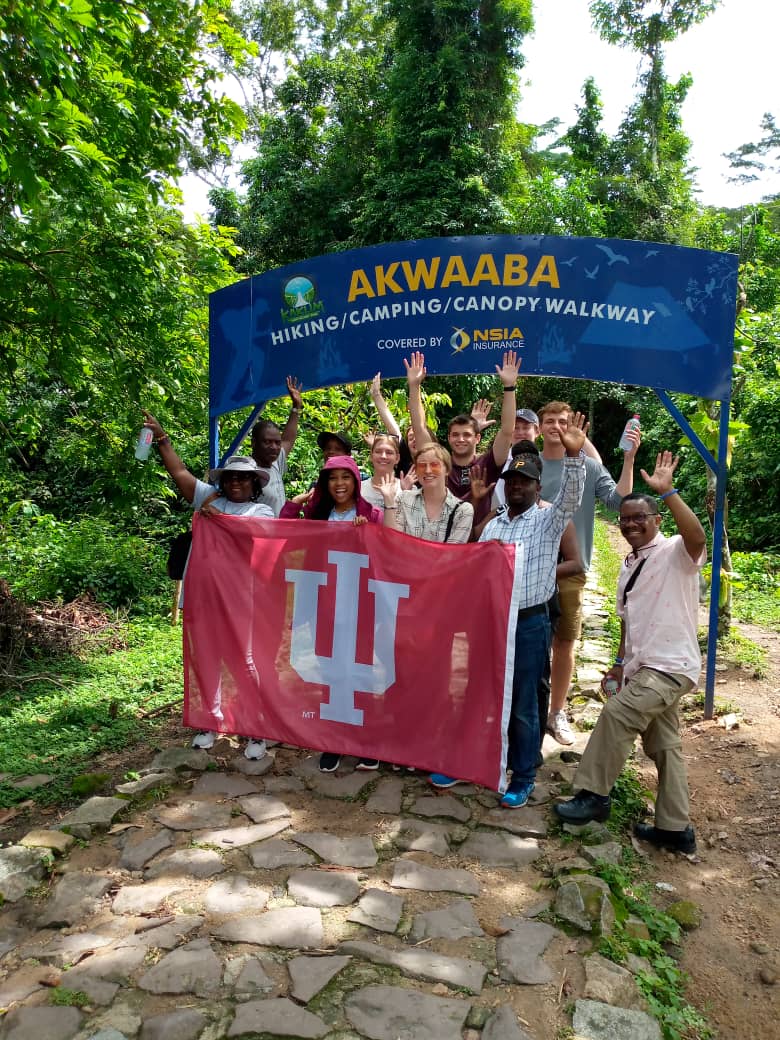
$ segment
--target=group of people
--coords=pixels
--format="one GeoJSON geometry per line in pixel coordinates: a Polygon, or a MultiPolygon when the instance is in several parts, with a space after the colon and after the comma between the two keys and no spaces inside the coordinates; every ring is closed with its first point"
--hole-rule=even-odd
{"type": "MultiPolygon", "coordinates": [[[[490,402],[483,400],[449,421],[445,449],[426,424],[420,388],[427,374],[422,352],[405,359],[410,424],[403,435],[382,394],[379,375],[372,381],[371,396],[386,431],[370,438],[370,475],[362,474],[352,455],[351,436],[326,430],[317,437],[324,463],[313,487],[287,501],[283,480],[304,407],[300,383],[288,376],[287,386],[292,404],[284,429],[265,419],[252,427],[252,457],[233,456],[210,475],[211,484],[197,480],[182,463],[157,419],[144,412],[162,461],[181,494],[196,509],[244,515],[376,524],[430,541],[456,543],[493,540],[522,545],[511,710],[508,737],[508,766],[512,775],[500,804],[509,809],[525,806],[533,789],[545,729],[562,745],[575,741],[565,709],[581,627],[585,575],[591,564],[596,499],[618,514],[621,531],[631,547],[618,584],[618,612],[623,626],[620,652],[603,683],[610,696],[578,770],[576,797],[555,807],[562,819],[581,823],[609,815],[611,789],[638,733],[660,773],[655,826],[640,825],[640,836],[661,846],[692,852],[696,842],[689,820],[677,714],[678,699],[697,682],[701,662],[696,639],[699,570],[705,559],[705,534],[694,513],[682,502],[672,480],[678,461],[667,452],[659,454],[653,474],[641,473],[654,495],[633,494],[634,464],[641,435],[632,430],[618,482],[613,481],[587,434],[586,418],[561,401],[549,402],[538,413],[516,404],[520,362],[514,351],[507,351],[495,371],[502,385],[501,415],[491,447],[479,453],[483,432],[492,425],[490,402]],[[668,539],[661,534],[659,500],[667,505],[680,533],[668,539]]],[[[255,759],[265,754],[265,742],[256,735],[248,738],[245,754],[255,759]]],[[[340,754],[323,751],[319,767],[326,772],[339,768],[340,754]]],[[[432,773],[430,783],[443,789],[459,782],[459,778],[432,773]]],[[[194,746],[211,747],[216,735],[212,731],[195,736],[194,746]]],[[[357,769],[378,769],[379,761],[362,757],[357,769]]]]}

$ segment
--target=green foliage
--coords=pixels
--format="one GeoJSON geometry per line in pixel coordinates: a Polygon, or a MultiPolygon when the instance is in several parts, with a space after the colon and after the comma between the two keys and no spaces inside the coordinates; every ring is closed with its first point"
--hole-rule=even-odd
{"type": "Polygon", "coordinates": [[[626,765],[616,780],[611,793],[612,806],[607,826],[618,835],[630,833],[634,823],[645,815],[647,800],[653,796],[643,785],[636,770],[631,765],[626,765]]]}
{"type": "Polygon", "coordinates": [[[150,609],[155,597],[166,593],[165,552],[161,546],[116,529],[107,518],[85,518],[74,521],[59,521],[47,514],[17,519],[3,529],[2,570],[7,573],[12,593],[26,602],[57,599],[69,602],[87,591],[100,602],[116,608],[150,609]]]}
{"type": "Polygon", "coordinates": [[[91,1002],[89,997],[84,991],[72,990],[61,986],[57,986],[50,991],[50,1003],[55,1006],[74,1007],[82,1008],[88,1006],[91,1002]]]}
{"type": "Polygon", "coordinates": [[[54,775],[53,782],[32,792],[12,788],[9,783],[0,783],[0,807],[10,806],[31,796],[41,805],[73,802],[72,783],[101,752],[126,750],[135,746],[153,744],[156,732],[166,721],[143,718],[143,713],[181,698],[181,631],[162,620],[129,623],[126,627],[127,649],[110,654],[97,653],[84,660],[68,656],[49,663],[44,674],[42,661],[27,664],[0,701],[0,772],[10,773],[12,778],[38,771],[54,775]]]}
{"type": "Polygon", "coordinates": [[[780,630],[780,558],[779,554],[763,553],[750,553],[734,552],[732,556],[733,575],[732,584],[735,594],[735,614],[740,620],[759,623],[780,630]]]}

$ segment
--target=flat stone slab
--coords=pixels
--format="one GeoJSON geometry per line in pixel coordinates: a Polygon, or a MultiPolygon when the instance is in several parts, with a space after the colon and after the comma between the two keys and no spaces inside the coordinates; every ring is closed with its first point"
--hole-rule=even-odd
{"type": "Polygon", "coordinates": [[[310,849],[325,863],[342,866],[361,867],[374,867],[378,860],[377,852],[371,839],[365,836],[342,838],[324,832],[309,832],[307,833],[296,833],[292,839],[310,849]]]}
{"type": "Polygon", "coordinates": [[[398,815],[401,810],[403,795],[403,784],[401,778],[389,776],[381,778],[376,788],[369,797],[365,806],[367,812],[378,814],[398,815]]]}
{"type": "Polygon", "coordinates": [[[259,760],[249,760],[242,754],[234,758],[230,763],[231,768],[247,776],[260,777],[265,775],[273,769],[275,761],[275,751],[269,750],[263,758],[259,760]]]}
{"type": "Polygon", "coordinates": [[[299,777],[283,775],[281,776],[269,776],[263,782],[266,794],[289,793],[300,792],[306,790],[305,785],[299,777]]]}
{"type": "Polygon", "coordinates": [[[184,769],[199,771],[205,770],[212,760],[205,750],[182,747],[170,747],[157,754],[150,765],[150,772],[163,772],[184,769]]]}
{"type": "Polygon", "coordinates": [[[450,850],[449,842],[450,830],[446,825],[431,823],[426,821],[408,818],[392,821],[387,831],[396,846],[400,849],[407,851],[422,851],[441,857],[448,855],[450,850]]]}
{"type": "Polygon", "coordinates": [[[234,996],[245,999],[253,997],[262,997],[272,995],[277,986],[275,980],[268,975],[261,959],[255,955],[244,955],[229,960],[225,968],[223,979],[223,985],[228,988],[232,987],[234,996]]]}
{"type": "Polygon", "coordinates": [[[91,1003],[100,1006],[107,1006],[112,1003],[119,989],[119,984],[94,975],[86,968],[77,967],[62,973],[60,985],[62,988],[86,993],[91,1003]]]}
{"type": "Polygon", "coordinates": [[[107,829],[118,815],[129,808],[130,804],[127,800],[120,798],[95,796],[90,798],[60,820],[57,825],[58,829],[74,828],[86,826],[100,830],[107,829]]]}
{"type": "Polygon", "coordinates": [[[307,1003],[321,990],[352,960],[350,956],[309,957],[301,956],[294,958],[287,962],[287,966],[291,981],[291,996],[302,1003],[307,1003]]]}
{"type": "Polygon", "coordinates": [[[230,823],[232,816],[231,806],[221,803],[198,800],[186,800],[173,805],[159,808],[152,814],[154,819],[163,826],[175,831],[198,831],[207,828],[224,828],[230,823]]]}
{"type": "Polygon", "coordinates": [[[220,989],[222,974],[222,963],[211,948],[208,939],[198,939],[172,951],[139,978],[138,985],[141,989],[158,994],[169,994],[192,993],[202,997],[213,996],[220,989]]]}
{"type": "Polygon", "coordinates": [[[264,909],[270,896],[270,892],[266,889],[254,886],[250,883],[249,879],[242,875],[232,875],[210,886],[204,898],[205,909],[211,914],[228,915],[243,913],[255,913],[264,909]]]}
{"type": "Polygon", "coordinates": [[[250,1001],[237,1007],[235,1017],[227,1033],[229,1038],[262,1033],[282,1037],[288,1036],[301,1040],[317,1040],[331,1031],[322,1019],[300,1007],[287,998],[269,998],[269,999],[250,1001]]]}
{"type": "Polygon", "coordinates": [[[642,1012],[635,1010],[615,1007],[595,1001],[582,999],[576,1001],[573,1019],[573,1028],[576,1034],[586,1040],[644,1040],[661,1040],[662,1034],[657,1020],[642,1012]]]}
{"type": "Polygon", "coordinates": [[[22,898],[28,889],[42,880],[46,873],[44,855],[38,850],[17,845],[0,849],[0,895],[4,901],[15,902],[22,898]]]}
{"type": "Polygon", "coordinates": [[[32,994],[42,989],[44,985],[43,979],[51,979],[52,971],[39,965],[26,965],[11,974],[0,983],[0,1007],[6,1008],[15,1003],[21,1003],[32,994]]]}
{"type": "Polygon", "coordinates": [[[618,842],[606,842],[606,843],[591,845],[584,845],[582,848],[582,856],[593,865],[601,861],[614,865],[620,865],[622,861],[622,845],[618,842]]]}
{"type": "Polygon", "coordinates": [[[550,967],[542,960],[542,955],[553,938],[562,933],[542,922],[512,917],[502,917],[499,923],[502,928],[510,928],[509,933],[498,938],[496,944],[496,954],[500,976],[503,981],[525,985],[540,985],[551,981],[554,977],[550,967]]]}
{"type": "Polygon", "coordinates": [[[125,869],[133,871],[142,870],[146,864],[162,851],[170,847],[173,843],[172,832],[166,829],[162,829],[151,833],[145,830],[141,831],[128,831],[119,861],[119,866],[125,869]]]}
{"type": "Polygon", "coordinates": [[[239,798],[239,804],[246,815],[255,823],[260,823],[291,816],[291,811],[287,805],[278,798],[265,794],[255,794],[250,796],[239,798]]]}
{"type": "Polygon", "coordinates": [[[122,931],[122,925],[117,921],[113,921],[89,931],[75,933],[68,935],[57,935],[42,947],[31,945],[22,949],[23,956],[34,956],[43,963],[61,966],[78,962],[85,952],[98,950],[117,941],[122,931]]]}
{"type": "Polygon", "coordinates": [[[325,907],[351,905],[360,895],[360,886],[354,875],[346,873],[309,869],[295,871],[288,879],[288,894],[300,905],[314,907],[325,907]]]}
{"type": "Polygon", "coordinates": [[[348,921],[361,924],[380,932],[395,933],[403,911],[403,898],[379,889],[368,889],[361,896],[358,905],[347,917],[348,921]]]}
{"type": "Polygon", "coordinates": [[[475,859],[484,865],[506,867],[523,867],[533,862],[542,854],[536,839],[519,837],[512,834],[498,833],[487,831],[479,831],[472,834],[460,847],[459,852],[461,856],[475,859]]]}
{"type": "Polygon", "coordinates": [[[419,942],[425,939],[442,938],[454,940],[467,937],[483,936],[484,932],[477,919],[471,903],[466,900],[456,900],[444,908],[420,913],[415,916],[410,933],[411,942],[419,942]]]}
{"type": "Polygon", "coordinates": [[[40,927],[66,927],[92,915],[99,909],[101,899],[111,887],[113,883],[112,879],[99,875],[80,872],[66,874],[57,882],[52,896],[39,916],[37,922],[40,927]]]}
{"type": "Polygon", "coordinates": [[[285,839],[277,839],[273,838],[252,845],[246,850],[254,867],[260,869],[274,870],[283,867],[307,866],[316,860],[313,855],[304,849],[285,839]]]}
{"type": "Polygon", "coordinates": [[[474,993],[480,993],[488,969],[483,964],[470,959],[443,956],[424,947],[413,949],[384,947],[376,943],[360,941],[346,941],[339,944],[339,950],[346,954],[352,954],[374,963],[393,966],[409,977],[429,982],[441,982],[454,987],[459,987],[474,993]]]}
{"type": "Polygon", "coordinates": [[[403,860],[395,862],[392,878],[390,882],[392,887],[427,891],[450,891],[468,895],[479,895],[480,885],[477,879],[468,871],[461,869],[441,869],[431,868],[411,860],[403,860]]]}
{"type": "Polygon", "coordinates": [[[529,1034],[519,1025],[516,1015],[510,1006],[502,1004],[486,1022],[482,1032],[482,1040],[532,1040],[529,1034]]]}
{"type": "Polygon", "coordinates": [[[491,827],[506,831],[521,837],[540,838],[546,838],[548,831],[547,821],[541,812],[529,807],[524,807],[518,810],[493,809],[480,820],[480,825],[491,827]]]}
{"type": "Polygon", "coordinates": [[[224,941],[251,944],[263,946],[278,946],[289,949],[300,949],[321,948],[323,941],[323,932],[321,916],[317,909],[305,907],[272,909],[260,915],[243,917],[226,921],[211,930],[214,938],[224,941]]]}
{"type": "Polygon", "coordinates": [[[263,823],[242,825],[212,830],[195,832],[193,840],[199,844],[206,845],[214,845],[221,849],[228,849],[247,846],[264,840],[290,827],[290,819],[284,818],[263,823]]]}
{"type": "Polygon", "coordinates": [[[609,886],[601,879],[589,874],[574,874],[563,880],[556,894],[554,905],[555,914],[584,931],[605,934],[609,934],[614,923],[614,910],[611,903],[609,886]]]}
{"type": "Polygon", "coordinates": [[[25,776],[9,782],[9,786],[15,789],[28,790],[33,790],[47,785],[53,781],[54,776],[50,774],[40,773],[25,776]]]}
{"type": "Polygon", "coordinates": [[[586,982],[583,994],[584,998],[619,1007],[645,1011],[646,1007],[636,981],[631,971],[598,954],[593,954],[584,959],[586,982]]]}
{"type": "Polygon", "coordinates": [[[470,819],[471,813],[467,806],[459,799],[451,795],[445,794],[443,795],[423,796],[416,799],[411,808],[411,812],[424,817],[444,817],[453,819],[459,822],[464,823],[470,819]]]}
{"type": "Polygon", "coordinates": [[[341,776],[337,776],[333,774],[323,774],[318,772],[310,777],[309,787],[315,794],[325,797],[339,799],[353,799],[369,784],[373,783],[377,776],[371,772],[357,771],[341,776]]]}
{"type": "MultiPolygon", "coordinates": [[[[203,925],[204,917],[192,914],[177,914],[172,921],[127,937],[118,944],[119,949],[123,952],[127,951],[129,961],[131,952],[146,951],[151,948],[160,949],[172,949],[178,946],[190,933],[195,932],[203,925]]],[[[101,956],[110,957],[111,952],[101,956]]]]}
{"type": "Polygon", "coordinates": [[[123,886],[118,892],[114,899],[112,909],[115,914],[144,914],[153,912],[172,896],[184,888],[183,881],[173,882],[145,883],[131,886],[123,886]]]}
{"type": "Polygon", "coordinates": [[[242,776],[238,776],[234,774],[215,771],[207,771],[200,776],[192,788],[192,795],[197,796],[207,796],[220,795],[231,798],[253,794],[259,791],[257,784],[242,776]]]}
{"type": "Polygon", "coordinates": [[[63,854],[76,842],[74,837],[61,831],[52,829],[36,829],[29,832],[19,841],[19,845],[28,848],[40,848],[49,850],[57,854],[63,854]]]}
{"type": "Polygon", "coordinates": [[[116,786],[115,790],[121,794],[133,796],[137,796],[156,787],[160,787],[169,785],[175,782],[175,778],[171,772],[161,772],[157,773],[153,772],[145,775],[137,780],[129,781],[116,786]]]}
{"type": "Polygon", "coordinates": [[[81,1026],[83,1015],[76,1007],[42,1007],[19,1007],[8,1013],[3,1023],[3,1040],[63,1040],[69,1040],[77,1034],[81,1026]]]}
{"type": "Polygon", "coordinates": [[[452,1040],[460,1035],[472,1005],[468,1001],[430,996],[415,990],[392,986],[372,985],[351,993],[345,1004],[346,1017],[356,1030],[372,1040],[442,1040],[452,1040]]]}
{"type": "Polygon", "coordinates": [[[209,878],[223,872],[226,868],[221,856],[216,850],[208,849],[188,848],[176,850],[172,853],[160,857],[148,866],[145,872],[145,878],[152,879],[164,877],[179,877],[183,876],[201,879],[209,878]]]}
{"type": "Polygon", "coordinates": [[[140,1034],[139,1040],[198,1040],[207,1022],[205,1015],[193,1009],[183,1009],[146,1018],[143,1023],[140,1034]]]}

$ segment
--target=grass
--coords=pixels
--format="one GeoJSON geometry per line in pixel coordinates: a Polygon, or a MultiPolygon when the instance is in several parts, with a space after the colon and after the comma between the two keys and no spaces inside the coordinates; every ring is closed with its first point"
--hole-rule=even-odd
{"type": "Polygon", "coordinates": [[[594,545],[595,551],[592,565],[596,576],[599,588],[605,597],[604,608],[607,612],[606,627],[609,633],[611,653],[616,655],[620,644],[620,623],[615,610],[615,593],[623,557],[614,547],[610,539],[608,522],[597,516],[594,526],[594,545]]]}
{"type": "Polygon", "coordinates": [[[139,744],[154,744],[155,733],[167,720],[145,719],[144,713],[182,697],[181,629],[172,628],[166,619],[128,622],[126,630],[127,649],[110,654],[98,652],[81,659],[71,656],[27,662],[0,700],[0,773],[10,773],[10,779],[40,772],[54,776],[53,782],[32,792],[11,787],[8,781],[0,783],[0,807],[8,807],[31,797],[41,805],[75,801],[96,755],[106,751],[126,749],[139,744]]]}

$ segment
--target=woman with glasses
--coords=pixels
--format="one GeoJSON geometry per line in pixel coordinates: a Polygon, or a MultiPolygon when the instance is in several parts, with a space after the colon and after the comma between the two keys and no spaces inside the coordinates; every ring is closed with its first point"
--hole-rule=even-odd
{"type": "Polygon", "coordinates": [[[473,522],[473,508],[470,503],[459,501],[447,488],[447,478],[452,466],[449,452],[437,443],[428,442],[421,445],[415,460],[415,469],[419,488],[402,492],[397,497],[394,481],[389,475],[384,478],[381,487],[384,503],[384,527],[435,542],[464,543],[469,540],[473,522]]]}

